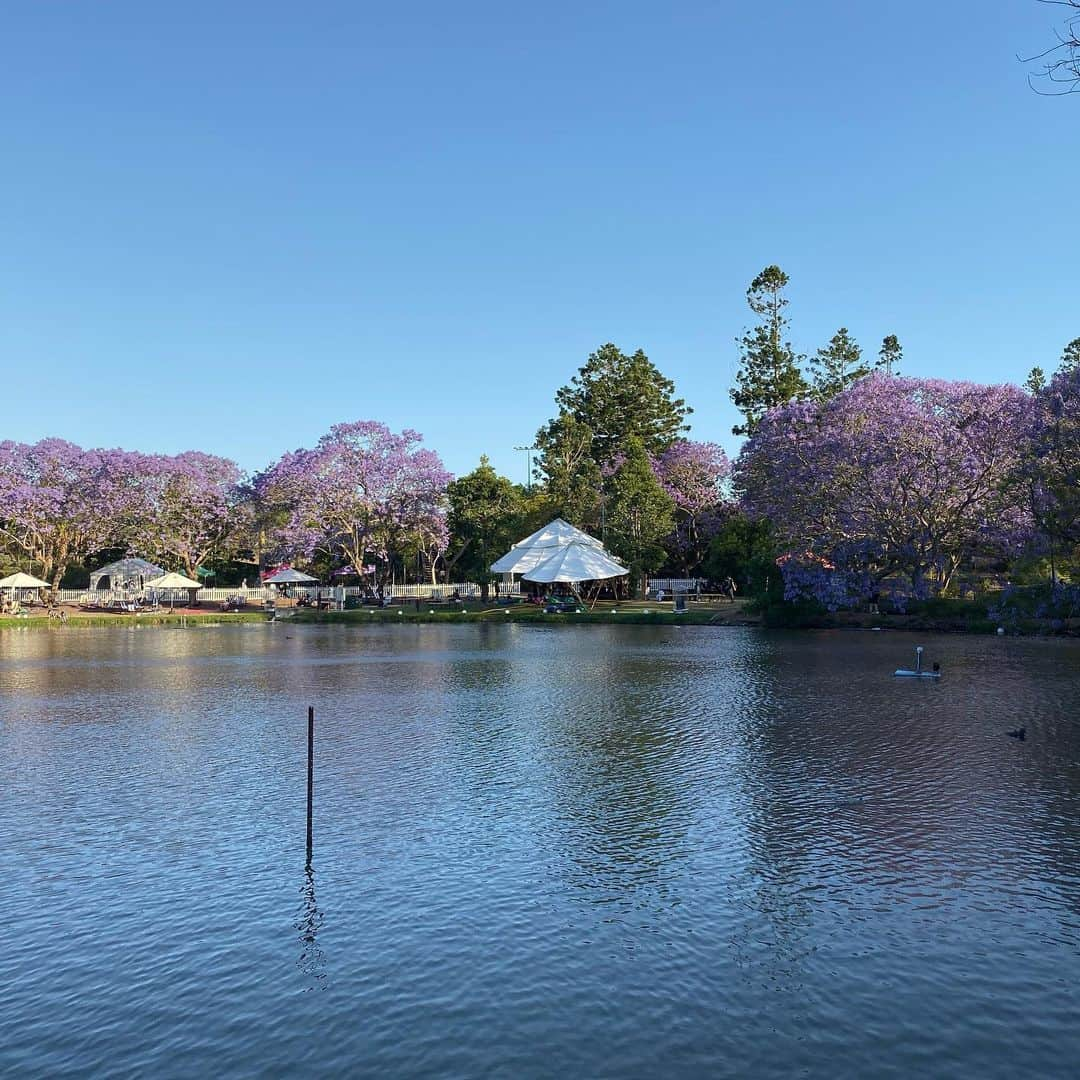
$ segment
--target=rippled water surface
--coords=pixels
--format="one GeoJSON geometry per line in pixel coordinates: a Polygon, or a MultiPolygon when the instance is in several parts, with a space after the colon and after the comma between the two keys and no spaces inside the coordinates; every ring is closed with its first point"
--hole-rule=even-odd
{"type": "Polygon", "coordinates": [[[946,671],[939,684],[893,681],[891,669],[910,660],[914,639],[886,633],[769,634],[743,629],[476,626],[306,627],[281,625],[0,632],[0,1073],[12,1075],[730,1076],[1076,1076],[1080,1052],[1080,648],[1074,643],[948,637],[923,642],[946,671]],[[313,873],[304,869],[306,706],[317,706],[316,822],[313,873]],[[1003,733],[1023,724],[1024,743],[1003,733]]]}

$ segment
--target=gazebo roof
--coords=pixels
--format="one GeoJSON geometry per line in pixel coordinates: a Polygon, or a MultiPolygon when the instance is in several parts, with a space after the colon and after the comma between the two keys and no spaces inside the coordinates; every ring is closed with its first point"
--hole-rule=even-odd
{"type": "Polygon", "coordinates": [[[144,559],[137,557],[127,557],[96,569],[91,572],[92,577],[108,576],[112,577],[160,577],[166,572],[163,568],[144,559]]]}

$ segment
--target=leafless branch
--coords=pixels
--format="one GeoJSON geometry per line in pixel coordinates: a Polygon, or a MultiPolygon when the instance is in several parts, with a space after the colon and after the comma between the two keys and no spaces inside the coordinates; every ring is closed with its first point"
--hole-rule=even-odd
{"type": "Polygon", "coordinates": [[[1029,84],[1035,92],[1048,96],[1059,96],[1080,92],[1080,0],[1039,0],[1039,2],[1052,6],[1066,8],[1070,13],[1064,20],[1063,28],[1055,31],[1058,42],[1040,53],[1017,59],[1026,64],[1042,61],[1040,70],[1028,76],[1029,84]],[[1040,89],[1040,81],[1042,86],[1052,83],[1055,89],[1040,89]]]}

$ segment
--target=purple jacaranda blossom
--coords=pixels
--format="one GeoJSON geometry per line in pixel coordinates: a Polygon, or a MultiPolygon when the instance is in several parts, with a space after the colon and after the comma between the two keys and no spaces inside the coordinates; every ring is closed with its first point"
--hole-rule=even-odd
{"type": "Polygon", "coordinates": [[[663,489],[674,501],[676,509],[675,529],[663,542],[670,559],[686,574],[699,565],[707,551],[709,542],[722,526],[731,507],[730,479],[731,464],[724,450],[718,444],[681,439],[651,460],[652,469],[663,489]]]}
{"type": "Polygon", "coordinates": [[[248,542],[251,520],[251,511],[238,464],[228,459],[197,451],[187,451],[173,456],[157,455],[147,461],[146,487],[150,495],[150,502],[135,542],[140,549],[182,569],[187,576],[194,578],[210,558],[229,555],[248,542]]]}
{"type": "Polygon", "coordinates": [[[1016,387],[870,375],[826,403],[798,402],[770,411],[739,457],[734,476],[749,509],[771,519],[782,547],[791,555],[784,581],[789,596],[814,595],[830,607],[879,590],[882,580],[901,577],[912,594],[945,589],[961,561],[980,554],[999,558],[1016,552],[1030,534],[1032,518],[1016,475],[1028,447],[1031,400],[1016,387]],[[826,560],[831,570],[813,560],[826,560]]]}
{"type": "Polygon", "coordinates": [[[1041,550],[1048,555],[1055,570],[1058,556],[1072,551],[1080,541],[1080,367],[1060,372],[1034,396],[1031,422],[1030,451],[1023,465],[1022,473],[1027,486],[1041,550]]]}
{"type": "Polygon", "coordinates": [[[313,449],[301,449],[288,453],[254,481],[264,516],[270,523],[271,554],[282,558],[305,559],[322,550],[356,567],[375,561],[381,582],[389,571],[390,560],[418,548],[429,556],[444,550],[448,539],[445,510],[446,488],[452,478],[435,452],[421,447],[422,436],[410,429],[396,434],[381,422],[363,421],[334,426],[313,449]]]}
{"type": "Polygon", "coordinates": [[[0,536],[31,563],[38,574],[57,586],[69,565],[81,561],[104,546],[122,546],[144,524],[150,499],[147,483],[149,472],[147,455],[116,449],[84,449],[62,439],[48,438],[34,444],[0,442],[0,536]]]}

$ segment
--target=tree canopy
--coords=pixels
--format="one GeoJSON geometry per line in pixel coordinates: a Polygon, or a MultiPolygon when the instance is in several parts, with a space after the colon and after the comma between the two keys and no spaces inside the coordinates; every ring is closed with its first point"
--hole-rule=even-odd
{"type": "Polygon", "coordinates": [[[784,312],[789,303],[784,293],[789,281],[788,275],[777,266],[771,264],[755,277],[747,291],[747,303],[760,321],[738,340],[741,358],[735,386],[730,392],[731,399],[744,417],[743,423],[732,428],[735,434],[753,434],[769,409],[803,398],[809,390],[800,368],[803,359],[786,339],[789,324],[784,312]]]}
{"type": "Polygon", "coordinates": [[[962,560],[976,553],[1015,550],[1030,535],[1030,517],[1016,479],[1030,419],[1030,398],[1017,388],[875,375],[863,379],[824,404],[796,403],[768,415],[741,455],[736,475],[750,509],[769,518],[787,558],[784,570],[792,595],[805,592],[836,603],[841,593],[865,591],[890,575],[901,575],[914,593],[944,590],[962,560]]]}

